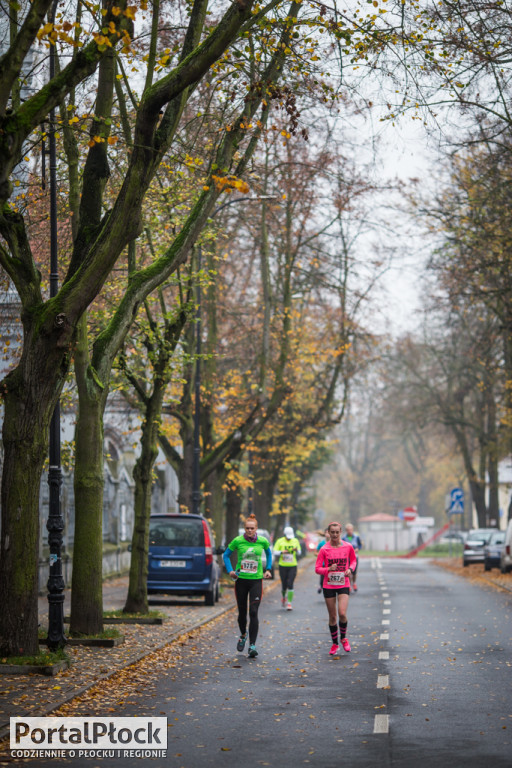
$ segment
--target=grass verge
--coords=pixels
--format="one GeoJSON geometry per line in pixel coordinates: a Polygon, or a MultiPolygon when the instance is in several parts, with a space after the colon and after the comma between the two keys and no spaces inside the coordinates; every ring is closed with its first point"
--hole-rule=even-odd
{"type": "Polygon", "coordinates": [[[42,651],[38,654],[33,656],[15,656],[3,657],[0,659],[0,663],[8,665],[20,665],[41,666],[52,665],[62,661],[70,662],[70,658],[63,649],[59,649],[56,651],[42,651]]]}
{"type": "Polygon", "coordinates": [[[164,619],[169,617],[167,614],[161,611],[157,610],[151,610],[146,613],[127,613],[123,612],[123,609],[118,609],[114,610],[106,611],[103,614],[104,618],[125,618],[130,619],[153,618],[160,618],[164,619]]]}

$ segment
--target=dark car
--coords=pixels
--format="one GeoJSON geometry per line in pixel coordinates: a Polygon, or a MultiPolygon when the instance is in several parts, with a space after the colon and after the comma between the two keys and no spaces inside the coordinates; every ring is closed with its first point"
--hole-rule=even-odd
{"type": "Polygon", "coordinates": [[[216,550],[214,538],[208,522],[203,516],[191,514],[155,514],[150,516],[149,541],[149,553],[147,589],[149,595],[159,593],[188,596],[204,595],[205,604],[212,606],[219,598],[220,568],[215,556],[221,552],[216,550]]]}
{"type": "Polygon", "coordinates": [[[463,556],[463,566],[466,566],[472,563],[484,563],[484,547],[489,540],[492,534],[496,532],[496,528],[482,528],[480,529],[474,529],[470,531],[464,543],[463,556]]]}
{"type": "Polygon", "coordinates": [[[484,568],[486,572],[494,568],[499,568],[501,559],[501,551],[505,543],[505,531],[495,531],[491,536],[484,548],[484,568]]]}

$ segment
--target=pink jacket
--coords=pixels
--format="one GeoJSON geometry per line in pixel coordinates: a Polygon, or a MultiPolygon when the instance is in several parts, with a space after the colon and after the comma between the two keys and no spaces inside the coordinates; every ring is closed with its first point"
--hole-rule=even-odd
{"type": "Polygon", "coordinates": [[[339,546],[333,547],[330,543],[326,543],[320,550],[317,557],[315,568],[315,572],[324,576],[323,583],[323,588],[330,588],[349,587],[350,583],[348,577],[344,577],[344,573],[348,568],[355,570],[357,563],[355,552],[351,544],[347,542],[341,541],[339,546]],[[329,566],[335,562],[337,566],[336,571],[329,571],[329,566]]]}

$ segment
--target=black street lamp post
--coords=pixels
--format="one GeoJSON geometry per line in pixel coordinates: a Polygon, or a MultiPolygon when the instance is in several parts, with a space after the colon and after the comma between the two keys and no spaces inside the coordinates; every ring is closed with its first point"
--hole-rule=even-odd
{"type": "Polygon", "coordinates": [[[195,382],[194,425],[193,443],[192,502],[192,512],[199,515],[201,498],[200,489],[200,387],[201,383],[200,379],[201,373],[200,359],[201,351],[201,335],[202,331],[201,326],[201,288],[199,275],[202,261],[201,247],[199,244],[198,251],[197,267],[198,275],[196,289],[196,359],[195,382]]]}
{"type": "MultiPolygon", "coordinates": [[[[47,645],[51,651],[63,647],[66,642],[63,617],[64,589],[65,585],[62,573],[62,547],[64,523],[61,511],[60,494],[62,480],[60,430],[60,404],[57,403],[52,416],[49,435],[49,470],[48,474],[49,494],[49,511],[47,523],[49,550],[48,609],[48,630],[47,645]]],[[[54,297],[58,291],[57,207],[57,178],[55,109],[51,109],[49,117],[50,199],[50,297],[54,297]]],[[[54,78],[56,50],[53,43],[50,47],[50,81],[54,78]]],[[[50,21],[54,24],[57,5],[57,0],[52,5],[50,21]]]]}
{"type": "MultiPolygon", "coordinates": [[[[194,418],[193,451],[192,484],[192,512],[197,515],[200,510],[201,495],[200,490],[200,397],[201,375],[200,354],[201,356],[201,290],[200,281],[198,277],[196,291],[196,354],[194,418]]],[[[224,203],[214,210],[210,217],[211,220],[224,208],[236,203],[276,199],[272,196],[258,196],[253,198],[243,197],[234,199],[224,203]]],[[[198,248],[198,273],[200,272],[202,257],[200,245],[198,248]]]]}

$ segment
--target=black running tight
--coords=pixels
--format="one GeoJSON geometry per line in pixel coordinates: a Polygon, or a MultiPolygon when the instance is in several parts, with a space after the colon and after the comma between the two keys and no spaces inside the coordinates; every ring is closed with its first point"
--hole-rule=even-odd
{"type": "Polygon", "coordinates": [[[238,578],[235,584],[235,592],[238,609],[238,622],[241,635],[245,634],[247,630],[247,604],[249,601],[249,644],[255,644],[258,633],[259,626],[258,611],[262,596],[262,579],[250,579],[238,578]]]}

